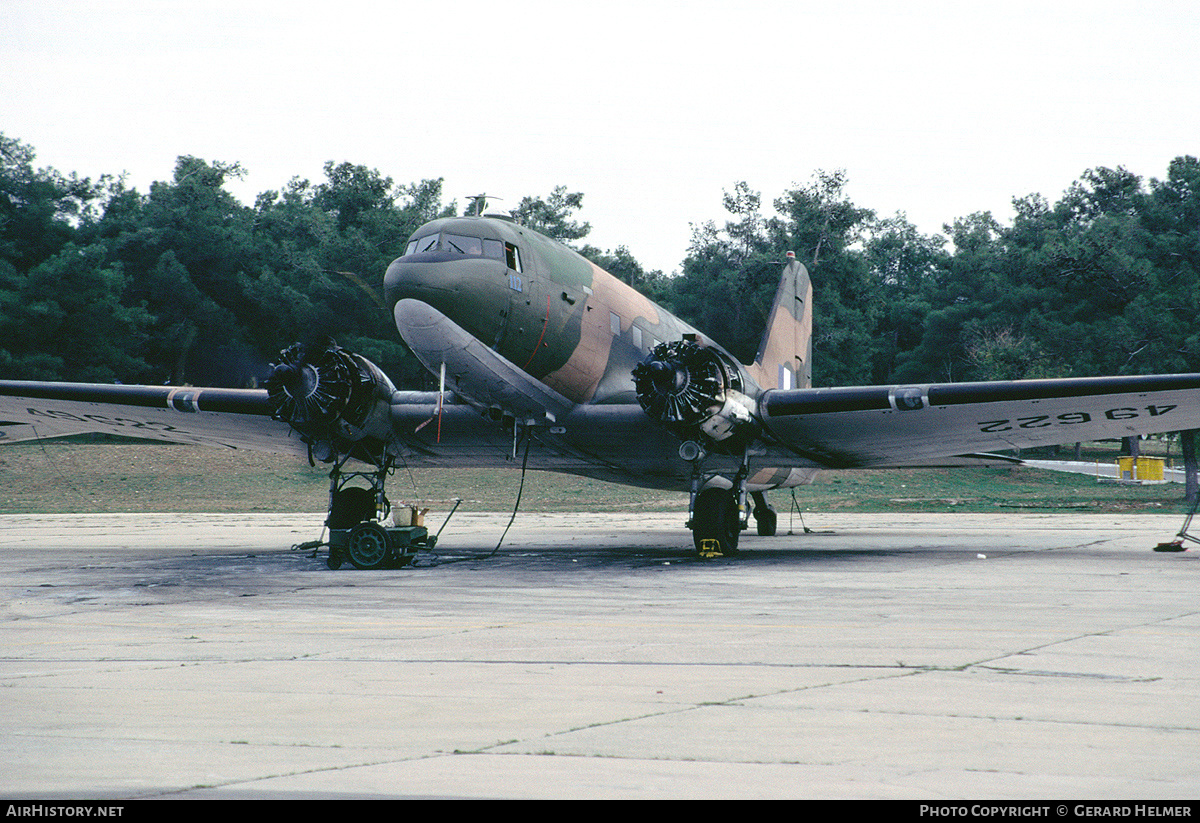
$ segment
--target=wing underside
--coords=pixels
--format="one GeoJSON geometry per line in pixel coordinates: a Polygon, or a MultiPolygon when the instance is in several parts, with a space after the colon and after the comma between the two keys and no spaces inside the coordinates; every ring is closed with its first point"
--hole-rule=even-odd
{"type": "Polygon", "coordinates": [[[760,407],[766,428],[787,448],[822,465],[839,468],[915,464],[952,456],[1200,428],[1200,374],[903,386],[773,391],[764,394],[760,407]]]}
{"type": "MultiPolygon", "coordinates": [[[[1200,374],[993,383],[768,391],[758,404],[765,435],[748,450],[748,467],[763,487],[795,484],[818,468],[975,465],[1006,459],[986,452],[1200,428],[1200,374]]],[[[151,439],[306,455],[308,445],[287,423],[274,418],[266,391],[0,381],[0,443],[97,431],[151,439]]],[[[679,454],[679,440],[647,418],[639,405],[582,405],[529,433],[529,467],[570,473],[654,488],[685,488],[694,467],[679,454]]],[[[403,464],[447,469],[521,464],[525,446],[521,435],[468,405],[449,403],[439,412],[436,393],[395,393],[391,401],[389,451],[403,464]]],[[[710,454],[701,470],[707,475],[733,476],[741,463],[737,456],[710,454]]]]}
{"type": "Polygon", "coordinates": [[[274,419],[266,391],[210,388],[0,381],[0,442],[15,442],[98,432],[162,441],[303,454],[307,448],[286,424],[274,419]]]}

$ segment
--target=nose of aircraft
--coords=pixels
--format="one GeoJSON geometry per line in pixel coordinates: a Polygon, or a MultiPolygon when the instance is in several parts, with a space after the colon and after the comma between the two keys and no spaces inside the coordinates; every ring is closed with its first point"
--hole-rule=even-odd
{"type": "Polygon", "coordinates": [[[411,298],[429,302],[438,298],[439,293],[456,291],[458,285],[444,263],[409,261],[401,258],[392,262],[385,273],[384,284],[386,301],[390,308],[399,300],[411,298]]]}
{"type": "Polygon", "coordinates": [[[470,258],[446,260],[413,260],[400,257],[389,266],[384,281],[386,301],[389,309],[394,313],[396,303],[405,299],[419,300],[433,307],[476,336],[489,341],[493,338],[508,306],[508,280],[503,263],[482,258],[470,258]]]}

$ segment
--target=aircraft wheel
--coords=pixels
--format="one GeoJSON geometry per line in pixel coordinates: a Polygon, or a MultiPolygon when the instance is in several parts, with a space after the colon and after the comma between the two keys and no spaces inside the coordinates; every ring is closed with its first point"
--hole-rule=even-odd
{"type": "Polygon", "coordinates": [[[376,496],[373,490],[356,487],[350,487],[339,490],[333,494],[328,521],[329,529],[351,529],[358,523],[374,518],[376,510],[376,496]]]}
{"type": "Polygon", "coordinates": [[[708,557],[713,549],[720,555],[729,556],[737,554],[737,546],[740,533],[740,522],[736,499],[732,490],[718,489],[705,489],[697,496],[693,514],[693,534],[696,551],[703,557],[708,557]],[[714,547],[711,541],[716,541],[714,547]]]}
{"type": "Polygon", "coordinates": [[[761,536],[775,536],[777,532],[777,513],[769,504],[754,508],[753,513],[756,522],[757,534],[761,536]]]}
{"type": "Polygon", "coordinates": [[[350,561],[356,568],[366,570],[380,568],[388,562],[392,554],[391,537],[382,526],[373,522],[363,522],[350,531],[346,550],[350,561]]]}

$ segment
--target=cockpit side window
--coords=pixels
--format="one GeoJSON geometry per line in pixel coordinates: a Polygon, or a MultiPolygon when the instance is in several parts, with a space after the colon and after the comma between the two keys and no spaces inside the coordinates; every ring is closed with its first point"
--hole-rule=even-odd
{"type": "Polygon", "coordinates": [[[484,238],[482,242],[483,244],[483,254],[487,257],[498,260],[504,260],[505,258],[503,242],[499,240],[484,238]]]}
{"type": "Polygon", "coordinates": [[[508,268],[520,273],[522,270],[520,251],[517,247],[509,243],[504,243],[505,254],[505,258],[508,268]]]}

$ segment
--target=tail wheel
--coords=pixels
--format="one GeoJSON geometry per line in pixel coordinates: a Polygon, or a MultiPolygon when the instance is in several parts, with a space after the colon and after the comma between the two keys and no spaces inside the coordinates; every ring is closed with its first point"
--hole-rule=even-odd
{"type": "Polygon", "coordinates": [[[379,569],[391,559],[392,551],[391,538],[385,529],[376,522],[363,522],[353,528],[350,533],[346,548],[351,564],[362,570],[379,569]]]}
{"type": "Polygon", "coordinates": [[[696,498],[693,514],[693,534],[696,551],[703,558],[715,554],[726,556],[736,555],[738,541],[740,534],[740,519],[734,491],[714,488],[702,491],[696,498]]]}
{"type": "Polygon", "coordinates": [[[773,509],[768,508],[755,511],[755,515],[757,534],[761,536],[775,536],[777,533],[777,514],[773,509]]]}
{"type": "Polygon", "coordinates": [[[755,492],[752,496],[755,504],[752,513],[756,521],[758,536],[775,536],[777,532],[777,514],[775,510],[767,501],[763,492],[755,492]]]}

